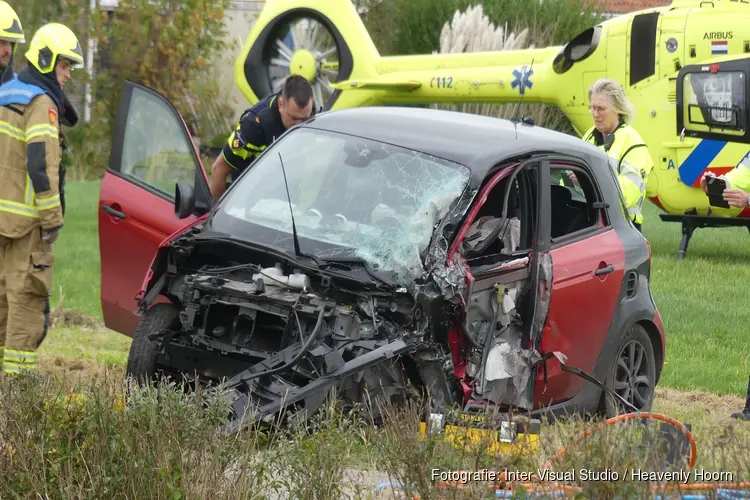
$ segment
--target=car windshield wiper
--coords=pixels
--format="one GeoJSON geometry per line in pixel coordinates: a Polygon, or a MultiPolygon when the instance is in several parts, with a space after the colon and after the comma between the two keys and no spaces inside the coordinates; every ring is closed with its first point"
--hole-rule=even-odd
{"type": "Polygon", "coordinates": [[[360,264],[370,277],[388,288],[394,288],[396,285],[385,280],[376,274],[377,272],[369,262],[360,257],[347,256],[349,257],[337,257],[321,258],[324,262],[323,265],[327,267],[339,263],[347,263],[360,264]]]}

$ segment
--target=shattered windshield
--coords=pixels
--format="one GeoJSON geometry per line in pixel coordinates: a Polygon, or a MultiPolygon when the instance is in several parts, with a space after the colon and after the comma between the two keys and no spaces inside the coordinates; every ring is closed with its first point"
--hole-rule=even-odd
{"type": "MultiPolygon", "coordinates": [[[[461,195],[469,180],[469,171],[461,165],[418,152],[364,138],[326,131],[299,128],[286,135],[253,164],[221,202],[215,217],[229,216],[252,224],[279,231],[277,240],[268,243],[286,250],[292,248],[292,225],[288,196],[291,201],[301,252],[326,260],[359,258],[377,270],[393,272],[395,282],[406,285],[423,273],[420,254],[428,247],[435,226],[446,214],[454,201],[461,195]],[[284,181],[284,170],[288,184],[289,196],[284,181]]],[[[262,232],[253,230],[248,225],[247,234],[234,235],[249,239],[259,239],[262,232]]]]}

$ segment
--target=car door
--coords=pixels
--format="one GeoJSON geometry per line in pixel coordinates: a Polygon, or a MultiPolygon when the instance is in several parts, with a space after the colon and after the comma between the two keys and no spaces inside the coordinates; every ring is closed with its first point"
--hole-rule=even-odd
{"type": "MultiPolygon", "coordinates": [[[[485,183],[472,206],[460,232],[449,253],[459,251],[465,260],[470,281],[467,291],[466,314],[462,328],[466,357],[456,363],[456,374],[462,379],[466,376],[475,380],[474,392],[476,397],[497,403],[518,406],[530,405],[534,380],[532,370],[524,371],[522,362],[517,363],[503,358],[507,346],[514,354],[525,336],[527,323],[521,327],[512,320],[516,312],[523,316],[527,314],[526,305],[516,301],[533,278],[532,246],[535,234],[537,210],[534,202],[537,183],[531,179],[537,172],[539,161],[532,159],[521,163],[504,166],[485,183]]],[[[469,397],[468,385],[464,384],[465,396],[469,397]]]]}
{"type": "Polygon", "coordinates": [[[161,242],[170,235],[195,221],[196,215],[180,220],[174,213],[175,183],[188,182],[194,189],[196,198],[208,202],[210,198],[207,178],[195,146],[182,117],[167,99],[154,90],[126,80],[123,88],[113,135],[110,160],[101,185],[98,211],[101,270],[101,303],[105,325],[111,329],[132,337],[140,318],[134,315],[136,304],[135,296],[139,292],[146,273],[161,242]]]}
{"type": "MultiPolygon", "coordinates": [[[[597,208],[597,203],[603,201],[594,177],[585,164],[575,165],[553,161],[548,165],[549,171],[550,254],[552,263],[552,283],[548,314],[542,334],[541,347],[542,352],[560,351],[567,356],[567,365],[591,373],[602,349],[616,309],[623,280],[625,264],[624,249],[613,227],[608,224],[603,208],[597,208]],[[573,171],[578,181],[577,188],[567,182],[569,171],[573,171]]],[[[536,404],[546,405],[562,402],[575,396],[586,382],[575,375],[561,371],[559,360],[552,358],[546,362],[547,372],[547,385],[545,391],[544,370],[538,369],[535,390],[536,404]]]]}

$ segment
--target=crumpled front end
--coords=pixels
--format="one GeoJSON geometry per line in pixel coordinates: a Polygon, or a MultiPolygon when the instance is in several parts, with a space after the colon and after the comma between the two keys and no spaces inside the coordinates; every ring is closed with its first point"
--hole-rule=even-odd
{"type": "MultiPolygon", "coordinates": [[[[484,404],[531,409],[535,368],[542,358],[536,350],[549,305],[550,263],[548,254],[508,257],[495,267],[496,280],[476,282],[461,248],[449,248],[477,192],[467,191],[455,200],[432,234],[431,241],[421,256],[420,268],[409,267],[411,274],[399,274],[406,284],[389,288],[366,286],[365,281],[325,271],[313,264],[303,268],[289,255],[244,246],[239,241],[187,233],[171,242],[161,265],[162,274],[152,276],[153,287],[145,294],[142,304],[146,308],[158,294],[168,296],[181,305],[180,328],[153,333],[152,337],[159,347],[157,363],[166,370],[222,382],[232,409],[227,433],[257,422],[277,423],[314,413],[333,393],[349,407],[360,406],[377,419],[379,403],[400,403],[410,396],[429,397],[433,408],[464,407],[484,404]]],[[[498,223],[517,228],[517,222],[480,219],[474,231],[494,233],[498,223]]],[[[517,231],[502,235],[508,248],[519,244],[517,231]]]]}

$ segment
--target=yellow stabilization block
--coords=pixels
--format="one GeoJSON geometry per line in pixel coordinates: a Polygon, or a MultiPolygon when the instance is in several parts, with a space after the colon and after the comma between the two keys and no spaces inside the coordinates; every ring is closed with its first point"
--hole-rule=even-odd
{"type": "MultiPolygon", "coordinates": [[[[495,424],[489,424],[485,416],[461,413],[457,419],[447,420],[443,414],[430,414],[430,433],[434,435],[440,435],[447,441],[451,442],[456,448],[475,451],[480,447],[484,446],[485,453],[493,455],[505,454],[526,455],[537,453],[539,445],[540,421],[535,419],[519,421],[513,421],[503,420],[495,424]]],[[[420,422],[420,441],[425,438],[428,432],[428,422],[420,422]]]]}

